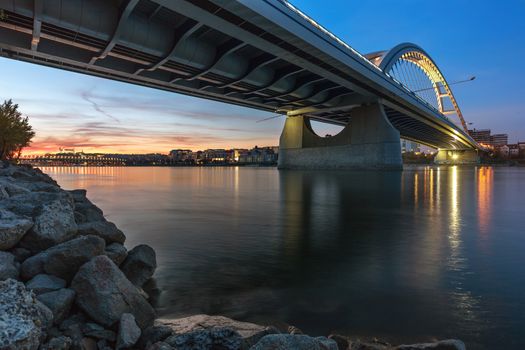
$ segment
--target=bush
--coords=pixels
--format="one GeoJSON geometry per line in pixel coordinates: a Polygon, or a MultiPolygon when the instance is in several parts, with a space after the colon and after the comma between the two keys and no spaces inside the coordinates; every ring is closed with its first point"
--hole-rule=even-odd
{"type": "Polygon", "coordinates": [[[32,128],[29,124],[28,118],[23,116],[18,110],[18,105],[13,103],[11,99],[3,103],[0,107],[0,160],[11,160],[19,158],[23,148],[29,146],[35,134],[32,128]]]}

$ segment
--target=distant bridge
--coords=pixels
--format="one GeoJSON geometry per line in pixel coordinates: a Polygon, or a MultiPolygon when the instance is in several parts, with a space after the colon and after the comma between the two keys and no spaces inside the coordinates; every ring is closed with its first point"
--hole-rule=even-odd
{"type": "Polygon", "coordinates": [[[185,94],[288,115],[281,139],[280,166],[286,168],[377,166],[400,166],[399,137],[449,151],[473,152],[483,149],[469,135],[460,109],[449,86],[437,66],[425,51],[413,44],[402,44],[389,51],[370,54],[365,57],[286,1],[282,0],[35,0],[31,1],[4,1],[0,3],[5,16],[0,22],[0,54],[6,57],[185,94]],[[340,134],[326,140],[314,134],[309,124],[310,119],[347,126],[340,134]]]}

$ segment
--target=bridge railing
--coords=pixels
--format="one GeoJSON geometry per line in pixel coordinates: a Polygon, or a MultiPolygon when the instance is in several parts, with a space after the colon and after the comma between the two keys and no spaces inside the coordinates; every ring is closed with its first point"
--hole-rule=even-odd
{"type": "Polygon", "coordinates": [[[415,93],[395,78],[388,73],[384,71],[356,50],[333,33],[318,23],[310,17],[286,0],[277,0],[288,8],[297,14],[317,29],[342,46],[349,50],[361,59],[368,65],[374,69],[379,71],[389,78],[392,81],[398,85],[403,89],[407,91],[407,95],[408,94],[416,98],[420,102],[432,110],[445,121],[452,123],[450,119],[443,114],[434,106],[420,96],[415,93]]]}

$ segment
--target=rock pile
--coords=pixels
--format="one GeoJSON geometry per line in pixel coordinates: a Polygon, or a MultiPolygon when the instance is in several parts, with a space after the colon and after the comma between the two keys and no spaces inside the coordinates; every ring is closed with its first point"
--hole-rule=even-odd
{"type": "Polygon", "coordinates": [[[326,350],[359,349],[404,349],[465,349],[463,342],[452,340],[437,343],[395,347],[386,344],[364,343],[352,341],[342,336],[309,337],[293,326],[289,331],[281,332],[275,328],[235,321],[221,316],[197,315],[179,319],[155,320],[155,312],[148,300],[149,296],[143,289],[151,280],[157,267],[154,249],[146,245],[140,245],[128,251],[124,246],[125,236],[114,224],[106,220],[102,211],[87,199],[85,190],[65,191],[52,179],[37,169],[0,162],[0,349],[20,350],[106,350],[117,349],[180,350],[297,349],[326,350]]]}

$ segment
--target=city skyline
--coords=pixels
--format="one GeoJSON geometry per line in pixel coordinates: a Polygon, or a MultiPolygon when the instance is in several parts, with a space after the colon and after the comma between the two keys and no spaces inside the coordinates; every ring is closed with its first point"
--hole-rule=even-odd
{"type": "MultiPolygon", "coordinates": [[[[250,147],[256,144],[277,144],[284,121],[284,116],[261,123],[255,121],[270,117],[269,113],[88,76],[63,71],[0,58],[3,79],[0,83],[0,94],[3,99],[12,98],[28,116],[37,133],[33,146],[26,154],[57,151],[59,147],[74,148],[88,152],[125,153],[165,152],[173,148],[188,148],[194,150],[208,148],[250,147]]],[[[524,104],[521,100],[525,90],[516,71],[520,70],[519,62],[515,59],[525,52],[523,47],[513,45],[513,37],[525,35],[525,26],[519,21],[525,5],[521,0],[502,4],[458,4],[446,1],[440,6],[454,5],[455,11],[445,17],[430,4],[418,3],[418,13],[423,14],[416,17],[404,12],[403,7],[391,4],[354,3],[334,0],[329,8],[315,1],[306,0],[292,2],[362,53],[392,48],[398,42],[409,41],[414,42],[425,48],[432,56],[451,82],[475,75],[477,79],[470,83],[452,86],[466,119],[477,129],[491,128],[495,133],[509,133],[509,142],[523,141],[525,137],[524,104]],[[486,25],[495,18],[506,19],[497,26],[486,25]],[[426,23],[442,23],[434,27],[426,23]]],[[[319,133],[332,133],[336,129],[324,124],[319,133]]]]}

